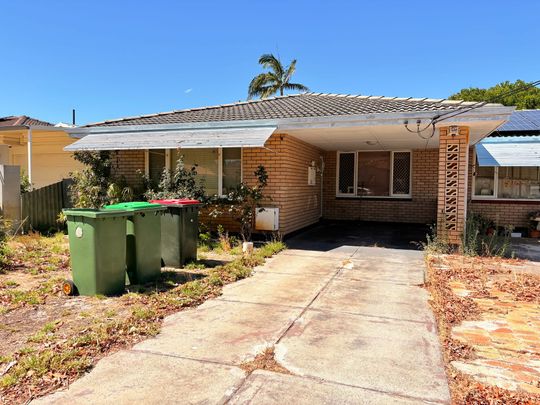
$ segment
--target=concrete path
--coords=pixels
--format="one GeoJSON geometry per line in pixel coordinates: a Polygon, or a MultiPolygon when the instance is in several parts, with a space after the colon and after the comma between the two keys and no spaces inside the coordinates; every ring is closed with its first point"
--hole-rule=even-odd
{"type": "Polygon", "coordinates": [[[423,282],[424,266],[421,253],[416,251],[365,247],[342,246],[329,250],[288,250],[271,259],[251,277],[226,287],[222,296],[195,309],[180,312],[167,318],[159,336],[101,360],[93,371],[73,384],[69,389],[40,400],[34,403],[77,404],[187,403],[192,404],[287,404],[388,404],[449,403],[449,393],[433,317],[427,303],[427,294],[419,285],[423,282]],[[258,370],[247,376],[237,365],[249,360],[269,346],[275,346],[276,360],[290,371],[291,375],[258,370]]]}

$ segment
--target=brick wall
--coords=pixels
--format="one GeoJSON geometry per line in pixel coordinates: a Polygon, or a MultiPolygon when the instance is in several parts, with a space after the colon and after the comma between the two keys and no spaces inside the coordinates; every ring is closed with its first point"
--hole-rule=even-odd
{"type": "Polygon", "coordinates": [[[337,152],[325,152],[325,157],[323,217],[329,219],[416,223],[432,223],[436,220],[437,189],[438,150],[433,148],[426,150],[414,150],[412,154],[412,197],[408,199],[396,199],[386,198],[374,199],[344,198],[336,197],[336,170],[337,152]]]}
{"type": "Polygon", "coordinates": [[[286,234],[301,229],[318,221],[320,216],[320,197],[321,191],[320,176],[317,176],[316,186],[308,186],[308,167],[313,160],[319,166],[322,152],[317,148],[286,134],[273,134],[264,146],[267,148],[243,148],[243,180],[249,184],[255,184],[256,179],[253,173],[261,163],[265,167],[269,175],[266,193],[272,196],[272,201],[268,201],[268,206],[280,207],[280,232],[286,234]]]}
{"type": "MultiPolygon", "coordinates": [[[[242,159],[243,180],[250,185],[256,184],[255,171],[259,165],[264,165],[268,173],[268,185],[265,192],[272,199],[265,202],[266,207],[280,207],[280,232],[286,234],[310,225],[318,221],[320,216],[320,193],[321,189],[320,176],[317,176],[316,186],[308,186],[308,167],[313,160],[319,166],[322,152],[317,148],[286,134],[273,134],[266,143],[264,148],[244,148],[242,159]]],[[[140,185],[140,177],[136,170],[145,171],[144,151],[121,151],[113,152],[114,170],[115,175],[124,176],[130,185],[140,185]]],[[[217,218],[211,218],[204,211],[201,216],[201,221],[212,228],[220,224],[233,231],[239,230],[237,224],[230,216],[225,213],[217,218]]]]}
{"type": "Polygon", "coordinates": [[[125,178],[128,184],[133,187],[139,187],[142,183],[141,173],[144,174],[145,170],[145,154],[144,150],[122,150],[120,151],[115,151],[111,152],[111,155],[113,163],[113,174],[116,176],[125,178]]]}

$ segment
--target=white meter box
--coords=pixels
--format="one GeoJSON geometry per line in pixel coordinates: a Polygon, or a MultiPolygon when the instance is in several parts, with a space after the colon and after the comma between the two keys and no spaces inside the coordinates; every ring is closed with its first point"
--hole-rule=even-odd
{"type": "Polygon", "coordinates": [[[266,207],[262,208],[257,208],[256,211],[255,225],[255,229],[261,231],[275,231],[279,230],[279,208],[273,208],[266,207]]]}

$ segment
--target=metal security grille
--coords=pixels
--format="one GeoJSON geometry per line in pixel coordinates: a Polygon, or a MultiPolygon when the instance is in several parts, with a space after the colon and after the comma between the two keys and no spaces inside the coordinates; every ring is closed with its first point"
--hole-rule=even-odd
{"type": "Polygon", "coordinates": [[[354,185],[355,163],[355,153],[340,153],[339,156],[339,182],[338,180],[339,193],[344,194],[354,194],[354,185]]]}
{"type": "Polygon", "coordinates": [[[410,170],[411,156],[410,152],[394,152],[393,169],[393,194],[398,195],[410,195],[410,170]]]}

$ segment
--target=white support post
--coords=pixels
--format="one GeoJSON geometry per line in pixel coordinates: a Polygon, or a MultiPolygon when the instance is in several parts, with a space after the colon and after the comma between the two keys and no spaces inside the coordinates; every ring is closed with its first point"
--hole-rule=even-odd
{"type": "Polygon", "coordinates": [[[28,157],[27,162],[28,166],[27,168],[28,174],[27,172],[29,182],[31,187],[32,187],[33,182],[32,173],[32,130],[30,126],[28,129],[27,138],[28,136],[27,143],[27,153],[28,157]]]}

